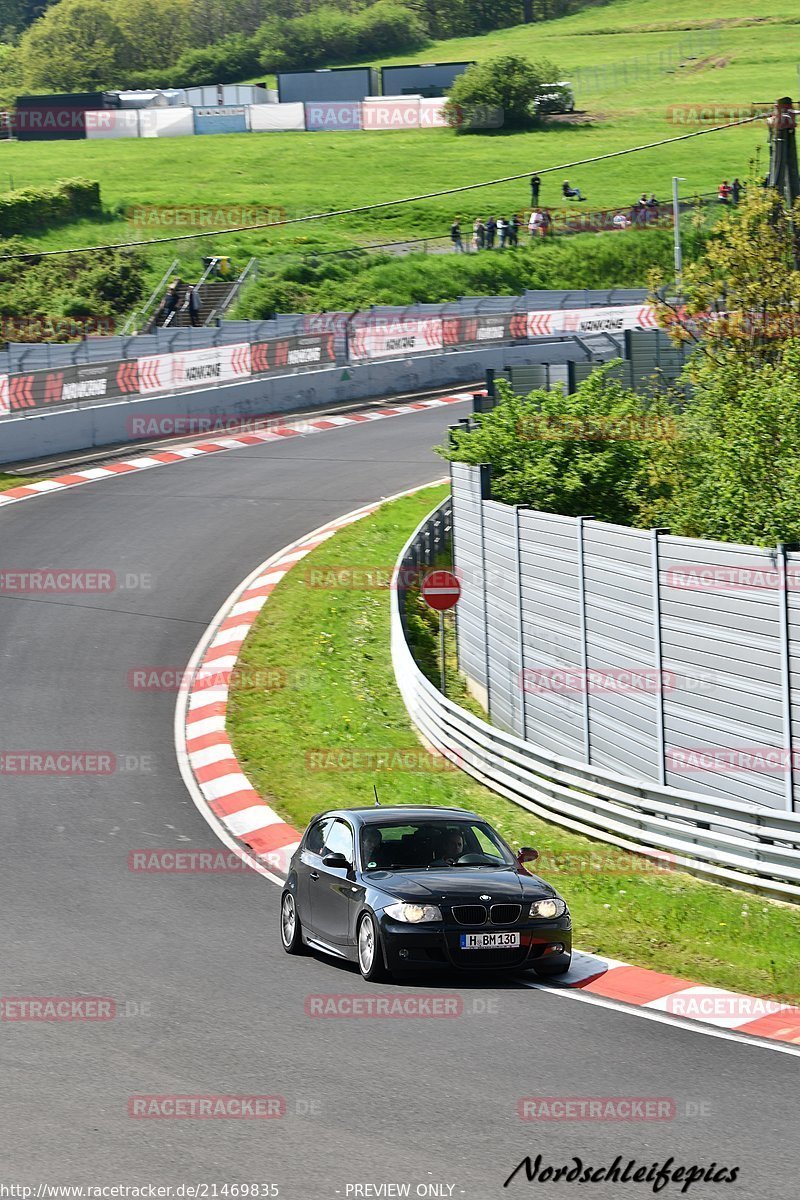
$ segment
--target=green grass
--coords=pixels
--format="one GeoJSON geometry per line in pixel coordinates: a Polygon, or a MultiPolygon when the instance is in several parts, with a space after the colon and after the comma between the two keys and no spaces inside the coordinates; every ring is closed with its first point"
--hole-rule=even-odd
{"type": "MultiPolygon", "coordinates": [[[[253,134],[195,138],[0,144],[0,187],[38,185],[77,175],[100,180],[104,203],[119,214],[112,222],[86,223],[44,232],[28,241],[39,248],[50,249],[155,235],[128,227],[120,212],[132,204],[242,204],[277,206],[294,216],[380,201],[548,167],[667,137],[685,131],[667,120],[670,105],[718,102],[743,105],[796,91],[798,14],[789,0],[762,0],[755,18],[750,0],[717,0],[704,11],[683,0],[661,13],[648,12],[638,0],[622,0],[559,20],[433,44],[416,56],[419,61],[481,58],[503,51],[553,58],[567,78],[580,70],[601,66],[621,69],[619,79],[577,97],[579,107],[588,110],[585,125],[552,127],[532,133],[459,136],[452,131],[253,134]],[[625,64],[671,50],[687,29],[719,27],[719,46],[708,59],[627,83],[622,72],[625,64]]],[[[479,191],[267,233],[240,234],[179,244],[182,274],[197,277],[201,257],[216,247],[242,262],[249,256],[346,246],[447,232],[454,213],[465,218],[524,207],[529,197],[527,179],[479,191]]],[[[645,189],[666,197],[672,174],[685,175],[687,195],[714,189],[722,177],[743,176],[757,146],[766,158],[766,130],[758,125],[569,170],[568,175],[587,192],[591,207],[630,203],[645,189]]],[[[167,267],[174,247],[166,245],[151,253],[154,273],[167,267]]],[[[565,170],[545,180],[542,202],[557,203],[556,191],[565,170]]]]}
{"type": "Polygon", "coordinates": [[[405,750],[418,755],[420,747],[395,685],[389,654],[389,591],[332,589],[310,586],[310,571],[346,565],[389,569],[411,531],[446,492],[440,486],[388,504],[317,548],[278,585],[247,638],[241,658],[242,682],[252,672],[285,671],[287,686],[273,691],[234,689],[228,711],[228,733],[251,781],[287,820],[302,828],[314,813],[333,807],[368,804],[376,781],[383,803],[457,804],[483,813],[513,845],[534,843],[543,855],[542,873],[566,896],[574,915],[578,947],[681,975],[701,983],[800,1001],[800,909],[702,881],[682,872],[654,873],[645,859],[588,840],[537,819],[454,770],[432,769],[433,761],[418,760],[416,771],[383,769],[360,762],[358,770],[319,769],[320,752],[405,750]]]}
{"type": "Polygon", "coordinates": [[[24,486],[41,481],[36,478],[32,478],[5,473],[0,473],[0,492],[20,486],[24,486]]]}
{"type": "MultiPolygon", "coordinates": [[[[371,304],[441,303],[467,295],[516,295],[527,288],[601,288],[642,286],[651,269],[658,269],[666,278],[671,275],[674,251],[672,230],[641,230],[633,226],[627,230],[553,238],[532,243],[524,233],[517,249],[473,254],[428,255],[416,253],[400,257],[377,254],[358,254],[277,265],[249,289],[237,311],[240,316],[257,318],[280,312],[365,309],[371,304]]],[[[692,261],[705,239],[689,225],[693,218],[686,218],[683,244],[685,260],[692,261]]],[[[711,212],[704,210],[703,220],[713,221],[719,213],[716,207],[711,212]]]]}

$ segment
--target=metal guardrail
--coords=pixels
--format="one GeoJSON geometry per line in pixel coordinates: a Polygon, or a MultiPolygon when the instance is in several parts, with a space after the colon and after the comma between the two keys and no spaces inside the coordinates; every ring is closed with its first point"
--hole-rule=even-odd
{"type": "Polygon", "coordinates": [[[238,297],[243,286],[247,281],[249,277],[258,278],[258,260],[252,256],[234,283],[223,301],[218,304],[213,308],[204,322],[204,326],[210,326],[226,311],[232,306],[238,297]]]}
{"type": "Polygon", "coordinates": [[[179,264],[179,260],[175,257],[172,262],[141,309],[135,310],[128,318],[119,335],[125,336],[134,334],[145,325],[168,280],[174,273],[179,264]]]}
{"type": "MultiPolygon", "coordinates": [[[[645,304],[649,293],[643,288],[611,288],[607,289],[527,290],[519,295],[491,297],[463,297],[455,301],[397,306],[381,305],[353,312],[299,313],[279,314],[269,319],[227,319],[214,326],[157,328],[148,333],[91,337],[75,343],[10,343],[0,351],[0,374],[48,368],[57,369],[84,362],[117,359],[133,360],[144,356],[249,341],[265,340],[277,336],[333,332],[344,344],[346,331],[359,321],[402,321],[441,317],[516,314],[534,311],[645,304]]],[[[166,273],[158,287],[164,286],[172,271],[166,273]]],[[[447,353],[452,347],[446,346],[438,353],[447,353]]]]}
{"type": "Polygon", "coordinates": [[[682,867],[721,882],[762,890],[785,899],[800,900],[800,815],[733,801],[721,801],[688,791],[654,785],[563,758],[486,723],[441,694],[416,665],[408,644],[403,620],[408,580],[414,570],[429,564],[444,547],[452,525],[448,499],[412,535],[398,559],[391,594],[391,651],[396,680],[407,710],[423,739],[477,780],[537,816],[600,841],[682,867]]]}

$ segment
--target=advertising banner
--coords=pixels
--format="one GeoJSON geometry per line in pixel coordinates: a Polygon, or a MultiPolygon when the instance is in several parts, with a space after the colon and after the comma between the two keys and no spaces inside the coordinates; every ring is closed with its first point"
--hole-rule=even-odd
{"type": "Polygon", "coordinates": [[[462,316],[446,317],[442,320],[444,346],[495,344],[515,339],[527,339],[527,323],[528,313],[517,313],[480,314],[472,316],[462,316]]]}
{"type": "Polygon", "coordinates": [[[350,342],[350,357],[354,360],[366,360],[402,356],[443,349],[443,321],[439,318],[425,318],[395,321],[385,318],[376,317],[367,319],[361,324],[354,327],[350,342]]]}
{"type": "Polygon", "coordinates": [[[287,368],[325,366],[335,361],[334,335],[330,334],[294,336],[252,344],[251,368],[253,374],[262,374],[287,368]]]}
{"type": "Polygon", "coordinates": [[[385,130],[418,129],[420,124],[420,102],[418,97],[412,98],[400,97],[402,98],[367,98],[362,103],[362,128],[366,130],[385,130]]]}
{"type": "Polygon", "coordinates": [[[139,136],[139,110],[133,109],[111,109],[107,110],[91,110],[86,112],[85,119],[86,137],[90,139],[135,138],[139,136]]]}
{"type": "Polygon", "coordinates": [[[164,137],[193,135],[195,131],[193,111],[191,107],[170,108],[148,108],[139,110],[140,122],[140,137],[164,137]]]}
{"type": "Polygon", "coordinates": [[[630,305],[614,307],[555,310],[543,310],[528,313],[528,337],[569,334],[585,334],[601,332],[618,333],[628,329],[654,329],[659,327],[655,311],[650,305],[630,305]]]}
{"type": "Polygon", "coordinates": [[[194,130],[196,134],[213,134],[243,132],[247,132],[248,128],[246,112],[244,106],[216,106],[204,108],[198,107],[193,109],[194,115],[194,130]]]}
{"type": "Polygon", "coordinates": [[[249,343],[239,343],[138,359],[138,384],[140,393],[147,394],[181,389],[196,388],[243,378],[250,375],[251,356],[249,343]]]}
{"type": "Polygon", "coordinates": [[[10,412],[9,395],[9,377],[6,375],[0,375],[0,415],[6,415],[10,412]]]}
{"type": "Polygon", "coordinates": [[[305,108],[302,102],[292,103],[251,105],[249,115],[251,131],[305,131],[305,108]]]}
{"type": "Polygon", "coordinates": [[[305,103],[306,129],[310,131],[335,131],[361,129],[361,110],[362,106],[360,101],[349,101],[337,102],[318,101],[305,103]]]}
{"type": "MultiPolygon", "coordinates": [[[[127,394],[119,380],[123,367],[132,365],[114,361],[83,364],[53,370],[45,370],[10,376],[8,380],[7,400],[9,411],[26,411],[119,398],[127,394]]],[[[0,413],[4,409],[0,399],[0,413]]]]}

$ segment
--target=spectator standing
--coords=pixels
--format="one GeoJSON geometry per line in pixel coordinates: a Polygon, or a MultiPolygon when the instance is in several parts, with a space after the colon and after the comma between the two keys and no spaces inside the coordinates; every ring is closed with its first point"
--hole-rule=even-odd
{"type": "Polygon", "coordinates": [[[740,180],[736,176],[731,186],[731,197],[734,204],[737,205],[740,201],[744,188],[740,180]]]}
{"type": "Polygon", "coordinates": [[[732,194],[732,190],[731,186],[727,180],[725,180],[718,186],[718,198],[719,202],[727,204],[729,201],[732,194]]]}
{"type": "Polygon", "coordinates": [[[568,180],[565,180],[562,186],[562,193],[565,199],[575,199],[582,201],[586,199],[582,194],[579,189],[571,187],[568,180]]]}
{"type": "Polygon", "coordinates": [[[502,216],[498,218],[497,225],[497,231],[500,249],[504,249],[507,241],[508,223],[506,219],[502,216]]]}
{"type": "Polygon", "coordinates": [[[528,225],[529,234],[531,239],[543,236],[544,231],[543,226],[543,215],[540,209],[536,208],[531,213],[528,225]]]}
{"type": "Polygon", "coordinates": [[[548,209],[541,210],[542,220],[542,237],[547,236],[552,230],[552,219],[548,209]]]}
{"type": "Polygon", "coordinates": [[[486,248],[491,250],[494,246],[497,227],[497,220],[491,215],[486,222],[486,248]]]}
{"type": "Polygon", "coordinates": [[[535,173],[531,178],[530,182],[531,188],[531,202],[532,208],[539,208],[540,177],[535,173]]]}
{"type": "Polygon", "coordinates": [[[477,218],[473,225],[473,235],[472,242],[474,251],[478,251],[484,249],[485,243],[485,226],[482,218],[477,218]]]}
{"type": "Polygon", "coordinates": [[[200,317],[201,299],[199,289],[195,286],[190,286],[187,291],[184,308],[188,309],[191,326],[196,327],[200,325],[200,317]]]}
{"type": "Polygon", "coordinates": [[[517,247],[518,241],[519,220],[516,214],[513,214],[508,224],[508,242],[511,247],[517,247]]]}
{"type": "Polygon", "coordinates": [[[453,246],[454,252],[464,253],[464,248],[463,244],[460,224],[457,218],[455,219],[451,226],[450,235],[453,246]]]}
{"type": "Polygon", "coordinates": [[[175,278],[169,285],[166,292],[161,306],[162,320],[162,324],[166,324],[176,310],[179,297],[179,291],[181,282],[179,278],[175,278]]]}

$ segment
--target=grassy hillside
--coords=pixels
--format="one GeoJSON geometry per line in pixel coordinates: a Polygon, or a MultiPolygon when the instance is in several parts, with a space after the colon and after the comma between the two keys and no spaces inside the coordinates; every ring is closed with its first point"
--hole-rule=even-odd
{"type": "MultiPolygon", "coordinates": [[[[555,60],[566,78],[578,78],[577,105],[586,112],[577,125],[556,124],[536,133],[459,136],[451,131],[237,135],[166,140],[25,144],[0,142],[0,185],[28,186],[78,174],[101,181],[104,202],[118,211],[114,221],[52,230],[28,241],[41,249],[158,236],[159,229],[132,229],[120,213],[130,204],[239,204],[279,206],[292,216],[375,202],[554,166],[690,131],[670,119],[671,106],[716,103],[743,106],[797,90],[796,44],[800,15],[788,0],[715,0],[703,10],[684,0],[659,13],[634,0],[621,0],[556,21],[504,30],[478,38],[437,43],[418,57],[424,61],[479,58],[507,50],[555,60]],[[669,69],[676,46],[694,30],[714,39],[712,52],[669,69]]],[[[215,247],[242,260],[250,255],[337,247],[445,232],[454,214],[469,222],[476,215],[522,208],[530,198],[526,179],[520,182],[265,234],[243,234],[184,243],[180,249],[184,275],[196,275],[199,258],[215,247]]],[[[665,198],[673,174],[686,176],[685,194],[712,190],[723,177],[747,174],[749,160],[759,147],[766,163],[766,131],[760,124],[556,173],[544,181],[543,203],[558,203],[557,189],[565,173],[586,191],[591,207],[629,203],[645,189],[665,198]]],[[[174,248],[166,245],[151,255],[153,272],[167,265],[174,248]]]]}

